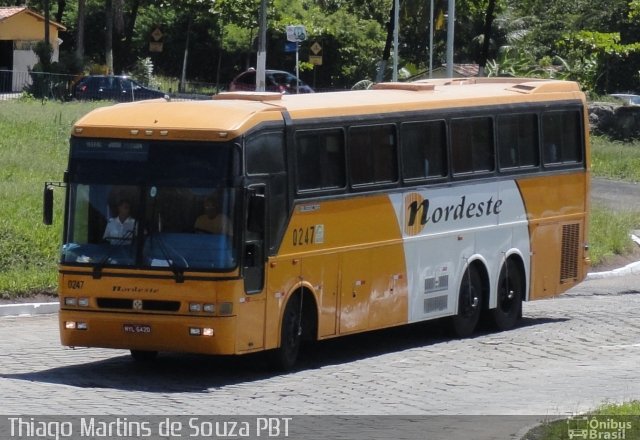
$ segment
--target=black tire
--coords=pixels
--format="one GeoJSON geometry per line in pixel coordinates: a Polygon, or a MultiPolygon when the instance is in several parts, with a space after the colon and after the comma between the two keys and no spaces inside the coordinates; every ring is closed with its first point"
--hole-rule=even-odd
{"type": "Polygon", "coordinates": [[[516,325],[521,316],[522,310],[522,303],[524,296],[524,278],[521,269],[513,261],[508,261],[502,268],[499,277],[497,289],[497,304],[496,308],[491,310],[491,314],[493,323],[498,330],[502,331],[511,329],[516,325]]]}
{"type": "Polygon", "coordinates": [[[150,362],[156,359],[158,353],[157,351],[135,350],[130,350],[131,355],[133,359],[137,362],[150,362]]]}
{"type": "Polygon", "coordinates": [[[297,360],[300,348],[302,337],[301,312],[301,300],[299,295],[290,299],[285,308],[282,320],[280,347],[274,350],[271,354],[271,363],[274,369],[281,371],[290,371],[294,366],[297,360]]]}
{"type": "Polygon", "coordinates": [[[452,330],[457,337],[464,338],[471,336],[475,330],[480,318],[482,309],[482,292],[483,288],[481,276],[476,269],[470,267],[465,271],[460,288],[458,302],[458,314],[452,318],[452,330]]]}

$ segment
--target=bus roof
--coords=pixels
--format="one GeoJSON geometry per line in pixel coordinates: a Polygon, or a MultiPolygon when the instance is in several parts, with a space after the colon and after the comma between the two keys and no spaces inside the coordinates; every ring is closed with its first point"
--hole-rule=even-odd
{"type": "Polygon", "coordinates": [[[163,99],[116,105],[98,109],[86,115],[75,124],[73,135],[85,137],[171,139],[224,141],[234,138],[264,122],[282,121],[281,111],[287,111],[292,120],[309,120],[317,118],[377,115],[388,112],[406,112],[422,110],[536,102],[555,100],[585,100],[584,95],[575,82],[505,78],[473,78],[469,79],[428,80],[409,83],[381,83],[368,90],[291,95],[283,95],[272,93],[240,92],[222,93],[207,101],[170,101],[163,99]]]}

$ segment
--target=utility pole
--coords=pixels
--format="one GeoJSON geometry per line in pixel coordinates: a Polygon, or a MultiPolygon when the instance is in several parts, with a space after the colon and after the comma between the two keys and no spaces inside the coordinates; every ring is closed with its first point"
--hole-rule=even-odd
{"type": "Polygon", "coordinates": [[[394,51],[393,64],[392,81],[397,83],[398,77],[399,42],[398,34],[399,32],[399,0],[394,0],[394,26],[393,37],[394,51]]]}
{"type": "Polygon", "coordinates": [[[454,44],[455,13],[455,0],[449,0],[448,3],[447,35],[447,54],[446,58],[447,66],[447,78],[453,78],[453,66],[454,44]]]}
{"type": "Polygon", "coordinates": [[[433,69],[433,45],[434,31],[433,27],[434,23],[434,0],[430,0],[430,13],[429,36],[429,78],[432,79],[433,69]]]}
{"type": "Polygon", "coordinates": [[[267,0],[261,0],[259,15],[259,34],[258,49],[256,67],[256,91],[265,92],[265,81],[266,59],[266,45],[267,11],[267,0]]]}

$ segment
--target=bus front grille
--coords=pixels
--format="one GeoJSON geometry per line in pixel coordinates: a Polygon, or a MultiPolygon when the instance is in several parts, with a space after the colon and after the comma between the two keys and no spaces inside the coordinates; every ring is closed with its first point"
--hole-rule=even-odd
{"type": "Polygon", "coordinates": [[[107,309],[130,310],[158,311],[169,312],[177,312],[180,308],[180,301],[148,300],[139,300],[116,298],[97,298],[97,304],[99,308],[107,309]]]}

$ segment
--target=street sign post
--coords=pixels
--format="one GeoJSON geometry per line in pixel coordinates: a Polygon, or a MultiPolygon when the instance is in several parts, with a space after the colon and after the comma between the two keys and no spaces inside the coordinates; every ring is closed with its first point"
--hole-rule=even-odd
{"type": "Polygon", "coordinates": [[[296,44],[296,51],[295,49],[296,58],[295,62],[296,62],[295,70],[296,74],[296,95],[299,91],[299,43],[307,39],[307,35],[305,26],[301,25],[288,25],[286,28],[287,40],[296,44]]]}

